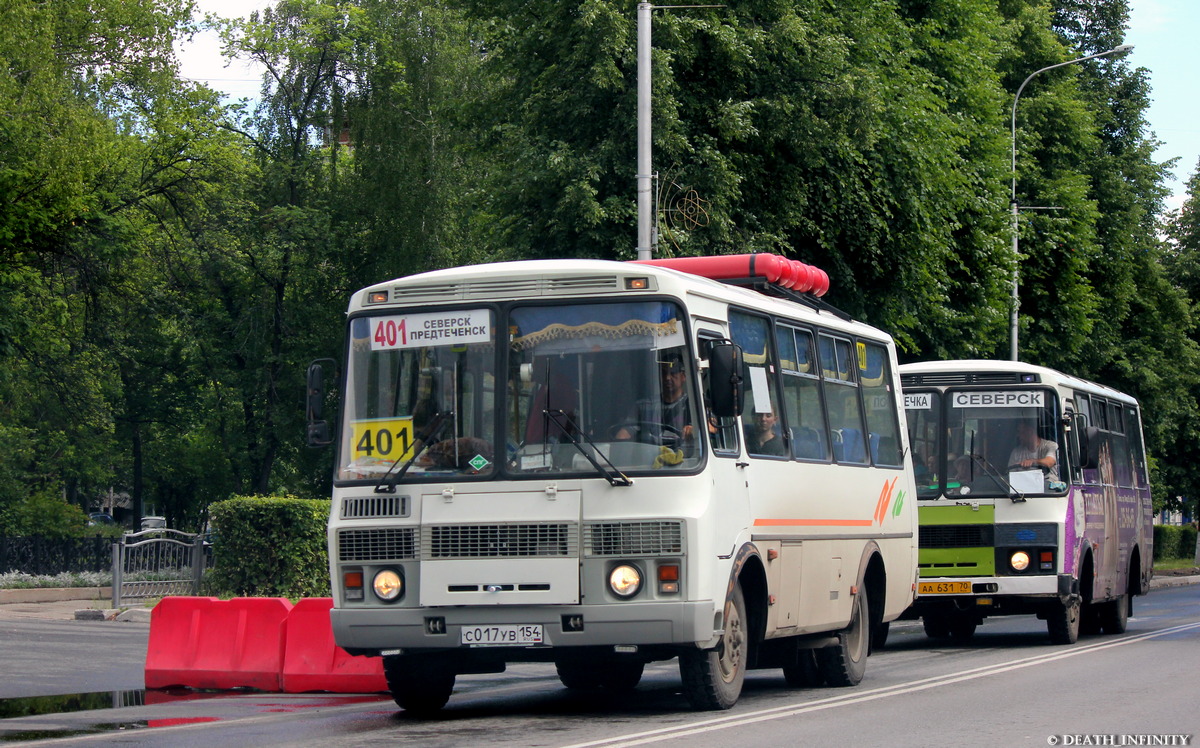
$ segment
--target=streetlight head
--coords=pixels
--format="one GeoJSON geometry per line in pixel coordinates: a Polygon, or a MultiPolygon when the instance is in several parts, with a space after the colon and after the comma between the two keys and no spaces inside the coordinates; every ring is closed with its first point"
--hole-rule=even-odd
{"type": "Polygon", "coordinates": [[[1123,44],[1116,47],[1112,50],[1112,53],[1120,55],[1128,52],[1133,51],[1134,45],[1130,44],[1123,44]]]}

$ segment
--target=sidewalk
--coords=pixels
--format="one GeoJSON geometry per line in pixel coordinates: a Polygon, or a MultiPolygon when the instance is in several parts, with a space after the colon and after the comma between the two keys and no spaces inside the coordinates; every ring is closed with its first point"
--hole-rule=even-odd
{"type": "Polygon", "coordinates": [[[107,588],[52,588],[43,589],[0,590],[0,621],[28,619],[43,620],[60,620],[115,621],[149,623],[150,608],[133,608],[122,611],[112,609],[107,588]]]}
{"type": "MultiPolygon", "coordinates": [[[[83,589],[74,592],[74,599],[62,599],[71,596],[70,592],[56,589],[37,594],[39,590],[21,590],[21,602],[11,602],[13,596],[4,596],[5,592],[18,592],[14,590],[0,590],[0,621],[27,619],[109,621],[149,623],[151,610],[141,607],[118,611],[112,611],[110,599],[96,599],[94,590],[83,589]]],[[[1162,576],[1152,579],[1151,589],[1182,586],[1200,585],[1200,576],[1162,576]]]]}

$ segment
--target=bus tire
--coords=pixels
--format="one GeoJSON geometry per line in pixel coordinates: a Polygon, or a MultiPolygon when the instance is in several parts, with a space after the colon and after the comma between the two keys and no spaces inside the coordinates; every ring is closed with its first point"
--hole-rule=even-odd
{"type": "Polygon", "coordinates": [[[555,661],[556,671],[560,681],[566,688],[575,690],[590,689],[598,688],[601,684],[597,669],[587,662],[573,660],[571,661],[555,661]]]}
{"type": "Polygon", "coordinates": [[[890,622],[880,622],[874,627],[871,643],[871,652],[883,650],[887,641],[890,630],[890,622]]]}
{"type": "Polygon", "coordinates": [[[1081,606],[1080,619],[1080,634],[1086,636],[1100,634],[1102,630],[1102,604],[1084,604],[1081,606]]]}
{"type": "Polygon", "coordinates": [[[408,657],[402,656],[383,656],[383,671],[392,697],[397,705],[413,716],[420,717],[429,717],[441,710],[448,701],[455,683],[455,674],[439,666],[437,659],[408,657]]]}
{"type": "Polygon", "coordinates": [[[1080,631],[1081,617],[1081,603],[1079,597],[1073,597],[1066,603],[1056,601],[1048,612],[1046,618],[1048,631],[1050,639],[1053,644],[1074,644],[1078,639],[1080,631]]]}
{"type": "Polygon", "coordinates": [[[645,663],[639,660],[624,659],[613,661],[598,657],[567,658],[555,660],[555,665],[557,674],[561,683],[568,689],[579,690],[605,688],[612,690],[629,690],[635,688],[640,682],[644,669],[645,663]]]}
{"type": "Polygon", "coordinates": [[[600,686],[610,690],[632,690],[639,684],[643,674],[645,663],[640,661],[622,661],[609,664],[600,673],[600,686]]]}
{"type": "Polygon", "coordinates": [[[797,649],[794,661],[782,667],[785,681],[789,687],[796,688],[819,687],[823,682],[816,656],[816,649],[797,649]]]}
{"type": "Polygon", "coordinates": [[[1100,610],[1100,624],[1104,633],[1110,635],[1126,633],[1132,598],[1128,595],[1122,595],[1111,601],[1104,603],[1100,610]]]}
{"type": "Polygon", "coordinates": [[[935,614],[924,614],[922,617],[922,623],[924,631],[927,637],[933,639],[945,639],[949,638],[951,634],[949,621],[946,617],[935,614]]]}
{"type": "Polygon", "coordinates": [[[858,593],[854,597],[849,625],[836,633],[838,644],[817,650],[817,658],[821,674],[828,685],[838,687],[858,685],[865,673],[870,641],[869,608],[865,585],[860,585],[858,593]]]}
{"type": "Polygon", "coordinates": [[[748,658],[748,633],[746,629],[746,609],[740,583],[735,585],[732,596],[725,606],[723,634],[717,648],[710,650],[684,650],[679,657],[679,665],[684,694],[694,709],[708,711],[729,709],[736,703],[743,686],[748,658]]]}

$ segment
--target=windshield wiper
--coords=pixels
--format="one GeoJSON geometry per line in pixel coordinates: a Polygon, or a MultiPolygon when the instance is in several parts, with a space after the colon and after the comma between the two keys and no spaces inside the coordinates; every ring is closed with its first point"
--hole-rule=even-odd
{"type": "Polygon", "coordinates": [[[542,414],[550,421],[554,423],[570,442],[612,486],[631,486],[634,482],[620,471],[611,461],[562,409],[545,409],[542,414]],[[580,443],[580,437],[602,459],[607,467],[599,463],[580,443]]]}
{"type": "Polygon", "coordinates": [[[417,442],[420,446],[413,453],[393,477],[392,472],[404,457],[399,458],[390,466],[373,490],[377,493],[394,493],[396,484],[429,446],[433,438],[439,434],[444,424],[453,414],[452,410],[437,413],[422,434],[418,435],[417,442]]]}
{"type": "Polygon", "coordinates": [[[1016,490],[1006,478],[984,457],[974,452],[974,441],[975,433],[972,431],[970,449],[971,464],[973,465],[977,462],[983,469],[985,473],[999,484],[1005,486],[1008,491],[1009,497],[1013,503],[1026,502],[1026,498],[1022,492],[1016,490]]]}

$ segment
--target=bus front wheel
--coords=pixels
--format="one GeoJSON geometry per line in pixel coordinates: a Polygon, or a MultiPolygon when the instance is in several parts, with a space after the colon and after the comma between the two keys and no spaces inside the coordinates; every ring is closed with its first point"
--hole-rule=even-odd
{"type": "Polygon", "coordinates": [[[740,584],[736,584],[732,596],[725,606],[723,635],[717,648],[712,650],[686,650],[679,655],[679,665],[684,694],[694,708],[700,710],[724,710],[732,707],[740,695],[744,681],[748,656],[748,643],[746,627],[746,609],[740,584]]]}
{"type": "Polygon", "coordinates": [[[1081,621],[1081,600],[1077,597],[1073,597],[1067,602],[1055,602],[1046,617],[1048,631],[1052,644],[1073,644],[1078,640],[1081,621]]]}
{"type": "Polygon", "coordinates": [[[383,656],[383,670],[389,690],[395,703],[413,716],[426,717],[437,713],[448,701],[455,683],[455,674],[439,666],[435,658],[407,656],[383,656]]]}

